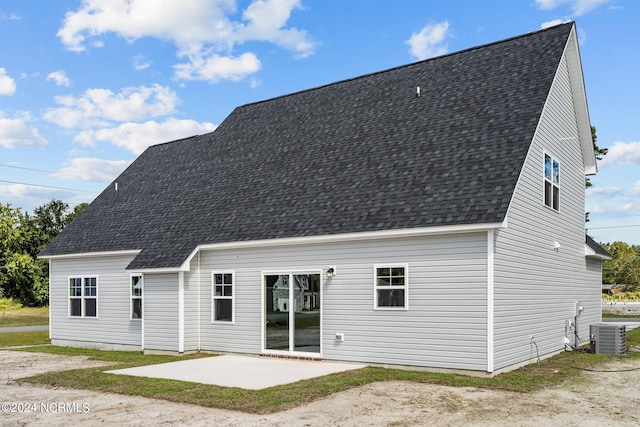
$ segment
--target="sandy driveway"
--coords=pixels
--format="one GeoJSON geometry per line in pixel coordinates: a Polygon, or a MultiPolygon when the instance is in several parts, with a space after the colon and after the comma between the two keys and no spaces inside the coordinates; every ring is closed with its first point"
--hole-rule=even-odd
{"type": "MultiPolygon", "coordinates": [[[[0,413],[0,426],[42,426],[99,425],[136,426],[158,425],[229,426],[512,426],[640,426],[640,371],[609,373],[584,372],[567,384],[528,394],[399,382],[376,383],[336,394],[329,398],[287,411],[268,415],[254,415],[143,398],[81,390],[44,388],[15,383],[13,379],[47,371],[101,365],[82,357],[73,357],[36,353],[0,351],[0,403],[0,413]]],[[[640,368],[640,362],[625,361],[602,366],[602,370],[640,368]]]]}

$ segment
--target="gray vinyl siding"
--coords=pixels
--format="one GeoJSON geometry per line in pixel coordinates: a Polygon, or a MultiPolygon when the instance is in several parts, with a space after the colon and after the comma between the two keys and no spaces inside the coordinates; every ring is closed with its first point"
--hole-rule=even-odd
{"type": "Polygon", "coordinates": [[[322,357],[327,359],[459,369],[486,370],[487,357],[486,340],[487,233],[478,233],[307,245],[211,251],[202,251],[197,262],[186,275],[185,282],[200,282],[201,296],[201,346],[202,350],[254,353],[262,352],[262,272],[322,272],[322,357]],[[374,264],[408,264],[409,309],[397,311],[373,310],[374,264]],[[211,323],[211,270],[233,270],[235,274],[235,323],[211,323]],[[324,273],[329,266],[337,267],[337,275],[329,280],[324,273]],[[345,333],[345,342],[335,342],[335,333],[345,333]]]}
{"type": "Polygon", "coordinates": [[[585,311],[580,317],[581,323],[579,327],[580,337],[583,341],[589,340],[589,325],[593,323],[600,323],[602,320],[602,308],[601,304],[602,298],[602,260],[590,258],[586,258],[585,263],[585,280],[590,286],[583,288],[584,296],[582,302],[585,306],[585,311]]]}
{"type": "Polygon", "coordinates": [[[584,166],[581,153],[567,65],[564,57],[559,68],[508,212],[508,228],[497,231],[495,235],[494,330],[495,370],[536,359],[535,348],[529,340],[533,335],[541,355],[564,349],[565,321],[574,319],[575,300],[581,302],[586,307],[580,319],[579,337],[588,341],[588,324],[600,319],[600,279],[595,265],[585,259],[584,200],[584,166]],[[556,212],[544,205],[544,174],[543,161],[545,151],[560,162],[560,210],[556,212]],[[557,251],[552,248],[555,240],[562,246],[557,251]]]}
{"type": "MultiPolygon", "coordinates": [[[[199,350],[200,346],[199,339],[200,323],[200,313],[198,308],[201,301],[199,298],[199,288],[201,282],[194,280],[185,280],[184,289],[184,351],[190,351],[199,350]]],[[[197,257],[191,264],[191,271],[197,272],[197,257]]]]}
{"type": "Polygon", "coordinates": [[[50,327],[52,339],[94,343],[141,345],[141,321],[130,319],[130,273],[124,269],[132,261],[133,255],[112,255],[108,256],[52,259],[50,263],[50,327]],[[97,277],[97,317],[69,317],[69,277],[97,277]]]}
{"type": "Polygon", "coordinates": [[[179,338],[179,279],[177,273],[167,273],[165,274],[145,274],[144,279],[144,350],[153,350],[180,351],[179,338]]]}

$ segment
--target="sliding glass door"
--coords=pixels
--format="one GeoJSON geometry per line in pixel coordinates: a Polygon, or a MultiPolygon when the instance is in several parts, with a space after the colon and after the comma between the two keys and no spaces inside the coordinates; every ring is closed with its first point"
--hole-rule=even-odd
{"type": "Polygon", "coordinates": [[[264,314],[265,330],[264,349],[287,352],[297,352],[320,353],[320,304],[321,276],[317,273],[294,274],[290,273],[263,275],[264,297],[264,314]]]}

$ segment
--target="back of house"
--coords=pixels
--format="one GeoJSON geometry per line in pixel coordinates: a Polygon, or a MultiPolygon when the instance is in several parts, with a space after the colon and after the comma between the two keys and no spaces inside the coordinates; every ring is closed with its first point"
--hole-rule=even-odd
{"type": "Polygon", "coordinates": [[[51,336],[53,344],[176,352],[215,351],[341,360],[494,373],[532,361],[532,335],[544,356],[565,348],[566,320],[575,320],[576,300],[584,311],[574,335],[587,338],[588,323],[599,321],[600,257],[585,257],[584,212],[584,175],[596,173],[596,167],[574,23],[570,23],[455,53],[236,108],[214,132],[150,147],[40,254],[50,259],[51,336]]]}

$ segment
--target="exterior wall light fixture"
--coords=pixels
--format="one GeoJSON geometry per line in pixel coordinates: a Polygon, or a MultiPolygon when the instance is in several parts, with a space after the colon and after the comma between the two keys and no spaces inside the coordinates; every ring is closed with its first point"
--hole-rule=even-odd
{"type": "Polygon", "coordinates": [[[336,274],[336,267],[334,266],[330,266],[326,273],[328,278],[334,277],[336,274]]]}

